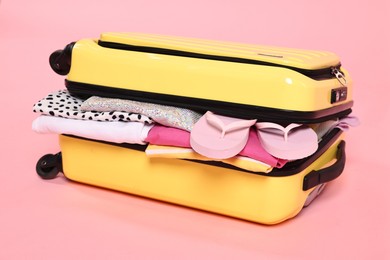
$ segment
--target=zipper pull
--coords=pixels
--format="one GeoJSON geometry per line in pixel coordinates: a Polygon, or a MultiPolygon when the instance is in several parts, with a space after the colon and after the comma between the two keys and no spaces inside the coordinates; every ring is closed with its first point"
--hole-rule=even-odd
{"type": "Polygon", "coordinates": [[[335,76],[342,85],[342,86],[346,87],[347,86],[347,82],[346,78],[345,78],[343,73],[336,67],[332,67],[331,70],[331,74],[335,76]]]}

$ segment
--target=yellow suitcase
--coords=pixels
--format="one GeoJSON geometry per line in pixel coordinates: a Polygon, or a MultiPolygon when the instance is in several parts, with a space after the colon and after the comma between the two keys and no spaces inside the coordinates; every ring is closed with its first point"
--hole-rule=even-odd
{"type": "MultiPolygon", "coordinates": [[[[349,115],[353,103],[351,79],[335,54],[321,51],[310,51],[254,45],[131,33],[105,33],[98,39],[85,39],[69,44],[62,50],[54,52],[50,57],[50,63],[54,71],[67,76],[65,84],[69,92],[80,97],[99,96],[128,99],[187,108],[201,112],[210,111],[229,116],[281,123],[316,123],[349,115]]],[[[264,224],[275,224],[295,216],[317,196],[326,183],[336,178],[342,173],[345,163],[345,148],[344,133],[338,129],[334,129],[323,138],[316,153],[307,158],[290,162],[280,169],[274,168],[270,173],[256,173],[247,171],[219,162],[206,162],[202,161],[147,157],[144,152],[146,145],[116,144],[65,135],[59,135],[61,152],[57,154],[47,154],[37,162],[36,171],[43,179],[52,179],[61,171],[71,180],[216,213],[264,224]]]]}
{"type": "Polygon", "coordinates": [[[50,58],[50,64],[58,74],[67,75],[66,82],[67,89],[73,94],[86,97],[93,95],[117,98],[122,98],[182,107],[200,111],[212,111],[219,114],[250,119],[256,118],[264,121],[306,123],[320,122],[332,118],[345,116],[351,112],[352,102],[352,81],[347,71],[342,67],[338,56],[330,52],[303,50],[255,45],[136,33],[102,33],[99,39],[83,39],[67,45],[64,49],[54,52],[50,58]]]}

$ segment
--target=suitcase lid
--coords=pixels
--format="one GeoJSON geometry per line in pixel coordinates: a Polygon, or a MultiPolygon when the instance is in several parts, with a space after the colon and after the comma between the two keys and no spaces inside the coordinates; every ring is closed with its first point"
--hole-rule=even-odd
{"type": "Polygon", "coordinates": [[[287,67],[308,70],[316,70],[323,69],[335,66],[339,66],[340,60],[338,56],[331,52],[324,51],[308,50],[248,44],[210,40],[149,34],[133,33],[114,33],[110,32],[101,34],[99,42],[119,44],[128,46],[139,47],[143,47],[152,50],[159,51],[164,50],[168,55],[167,50],[177,51],[189,53],[223,57],[229,57],[253,61],[264,62],[266,66],[268,63],[274,65],[279,65],[287,67]]]}

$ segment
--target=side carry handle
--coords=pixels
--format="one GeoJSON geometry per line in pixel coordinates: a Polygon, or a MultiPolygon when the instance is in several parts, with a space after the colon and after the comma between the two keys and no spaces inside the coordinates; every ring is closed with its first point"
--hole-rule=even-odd
{"type": "Polygon", "coordinates": [[[71,59],[73,46],[75,45],[75,42],[69,43],[71,44],[66,45],[64,49],[62,50],[57,50],[52,53],[49,58],[49,63],[51,67],[57,74],[62,75],[66,75],[69,73],[71,65],[71,59]]]}
{"type": "Polygon", "coordinates": [[[303,190],[305,191],[310,189],[316,186],[333,180],[340,176],[343,171],[345,164],[346,160],[345,147],[345,141],[341,141],[338,146],[336,157],[336,162],[329,167],[318,170],[314,170],[309,173],[304,177],[303,184],[303,190]]]}

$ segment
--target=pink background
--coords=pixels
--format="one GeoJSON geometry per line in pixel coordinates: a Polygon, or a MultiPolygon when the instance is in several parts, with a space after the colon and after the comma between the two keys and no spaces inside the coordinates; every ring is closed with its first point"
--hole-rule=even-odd
{"type": "Polygon", "coordinates": [[[158,1],[112,0],[108,1],[52,0],[2,0],[0,6],[0,102],[2,121],[1,125],[0,218],[0,259],[250,259],[390,259],[389,197],[390,171],[389,146],[390,109],[388,104],[390,83],[389,75],[390,63],[390,5],[388,0],[366,1],[312,1],[308,0],[284,1],[236,0],[158,1]],[[363,124],[347,133],[347,164],[343,175],[336,181],[330,184],[321,196],[295,219],[276,226],[265,226],[171,205],[71,182],[62,177],[43,182],[35,173],[35,163],[43,154],[60,151],[55,135],[39,135],[31,132],[31,122],[37,115],[31,112],[33,103],[51,91],[63,88],[63,78],[52,72],[48,64],[49,53],[70,42],[85,37],[97,37],[102,31],[131,31],[166,34],[271,45],[329,50],[337,53],[354,79],[354,114],[360,117],[363,124]]]}

